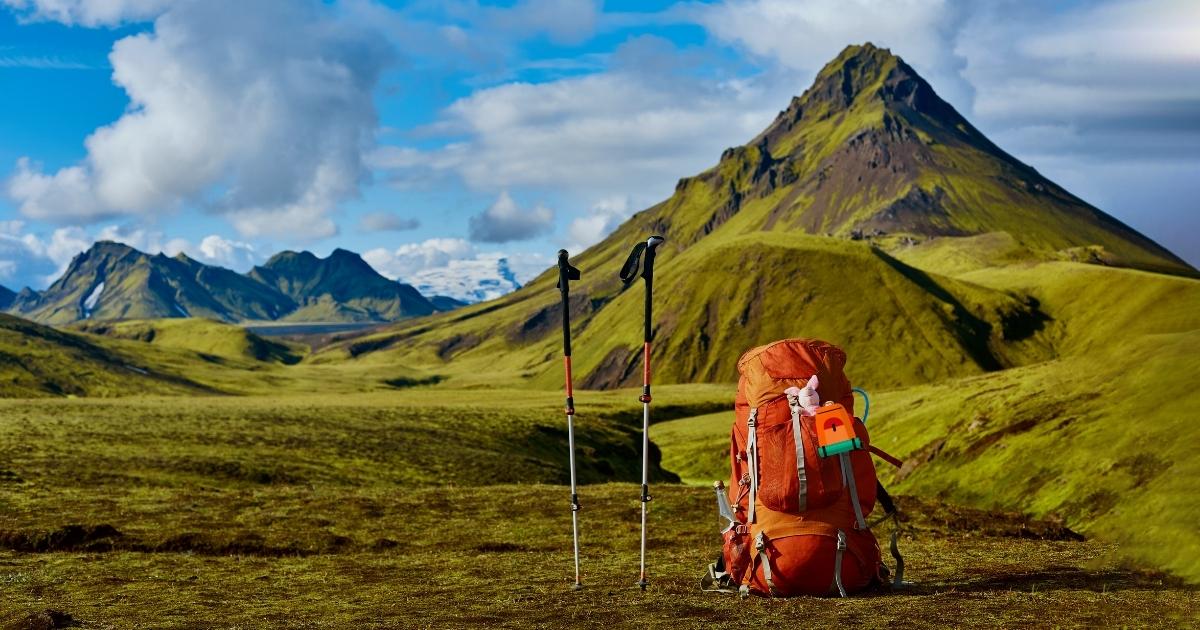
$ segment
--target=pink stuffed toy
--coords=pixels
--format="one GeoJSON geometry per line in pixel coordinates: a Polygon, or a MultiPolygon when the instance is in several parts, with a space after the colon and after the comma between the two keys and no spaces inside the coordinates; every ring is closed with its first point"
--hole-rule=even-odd
{"type": "Polygon", "coordinates": [[[793,386],[785,390],[785,395],[788,397],[789,405],[801,407],[803,415],[812,416],[820,405],[820,398],[817,390],[819,383],[817,376],[813,375],[808,381],[805,387],[801,388],[793,386]]]}

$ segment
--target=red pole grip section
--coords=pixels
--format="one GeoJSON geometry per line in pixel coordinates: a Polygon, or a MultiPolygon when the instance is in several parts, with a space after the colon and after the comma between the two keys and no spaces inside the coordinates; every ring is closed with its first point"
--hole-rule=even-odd
{"type": "Polygon", "coordinates": [[[644,342],[644,359],[643,363],[644,367],[643,374],[643,382],[644,386],[649,386],[651,381],[651,371],[650,364],[651,346],[650,342],[644,342]]]}
{"type": "Polygon", "coordinates": [[[572,372],[571,356],[564,356],[565,370],[565,385],[567,397],[573,397],[572,372]]]}

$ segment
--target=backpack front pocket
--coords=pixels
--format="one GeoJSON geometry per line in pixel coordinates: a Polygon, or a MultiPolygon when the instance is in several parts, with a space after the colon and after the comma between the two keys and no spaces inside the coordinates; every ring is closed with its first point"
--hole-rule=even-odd
{"type": "Polygon", "coordinates": [[[767,509],[795,514],[800,512],[799,493],[800,489],[799,476],[797,472],[796,443],[795,436],[789,423],[781,423],[760,428],[758,435],[758,455],[759,472],[758,501],[767,509]]]}

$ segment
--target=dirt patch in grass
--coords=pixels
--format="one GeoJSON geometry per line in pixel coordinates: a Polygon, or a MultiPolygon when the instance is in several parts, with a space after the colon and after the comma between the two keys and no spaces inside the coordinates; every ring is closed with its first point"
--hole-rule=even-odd
{"type": "Polygon", "coordinates": [[[437,350],[438,357],[445,361],[450,359],[457,353],[471,349],[481,344],[484,340],[481,336],[473,334],[468,334],[464,335],[455,335],[447,339],[439,344],[437,350]]]}
{"type": "Polygon", "coordinates": [[[611,349],[600,363],[580,384],[580,389],[609,389],[616,388],[629,383],[636,372],[636,365],[637,351],[626,347],[618,346],[611,349]]]}
{"type": "Polygon", "coordinates": [[[123,534],[110,524],[91,525],[69,524],[54,530],[29,532],[8,530],[0,532],[0,548],[24,552],[93,551],[110,551],[118,544],[122,542],[123,534]]]}
{"type": "Polygon", "coordinates": [[[1173,462],[1160,457],[1152,453],[1140,453],[1117,460],[1113,468],[1127,472],[1133,479],[1133,487],[1139,488],[1147,484],[1171,467],[1173,462]]]}
{"type": "Polygon", "coordinates": [[[240,532],[228,538],[222,538],[209,534],[194,532],[186,532],[171,536],[158,542],[130,541],[124,550],[162,553],[167,552],[177,553],[182,552],[213,556],[237,555],[263,557],[303,556],[343,549],[350,544],[350,539],[343,537],[329,537],[322,546],[317,548],[307,547],[297,544],[274,545],[268,544],[264,537],[252,532],[240,532]]]}
{"type": "Polygon", "coordinates": [[[385,380],[382,382],[392,388],[401,389],[429,385],[435,385],[443,381],[444,377],[437,375],[416,378],[412,377],[399,377],[385,380]]]}
{"type": "Polygon", "coordinates": [[[47,609],[43,611],[32,613],[12,624],[5,627],[9,630],[57,630],[82,626],[82,624],[68,613],[52,609],[47,609]]]}
{"type": "Polygon", "coordinates": [[[1062,518],[1048,518],[1038,519],[1016,511],[984,510],[946,503],[935,499],[924,499],[906,496],[898,499],[904,521],[922,530],[941,534],[972,535],[1054,541],[1084,541],[1085,537],[1067,527],[1062,518]]]}
{"type": "Polygon", "coordinates": [[[504,542],[484,542],[475,546],[474,550],[480,553],[509,553],[530,551],[526,545],[516,543],[504,542]]]}
{"type": "Polygon", "coordinates": [[[965,451],[965,455],[969,456],[976,456],[1007,436],[1017,435],[1031,430],[1042,422],[1034,419],[1026,419],[989,433],[971,443],[965,451]]]}
{"type": "Polygon", "coordinates": [[[85,552],[100,553],[129,551],[151,553],[190,553],[207,556],[222,556],[235,555],[261,557],[305,556],[309,555],[358,551],[373,548],[387,548],[377,542],[372,545],[360,545],[348,536],[328,534],[304,542],[270,543],[261,534],[245,531],[226,534],[219,532],[181,532],[158,540],[123,534],[110,524],[90,525],[71,524],[52,530],[38,531],[0,530],[0,549],[29,553],[85,552]]]}
{"type": "Polygon", "coordinates": [[[913,454],[904,460],[903,465],[896,473],[893,479],[893,483],[899,483],[912,474],[919,467],[931,461],[939,455],[946,444],[946,438],[942,437],[931,441],[913,454]]]}

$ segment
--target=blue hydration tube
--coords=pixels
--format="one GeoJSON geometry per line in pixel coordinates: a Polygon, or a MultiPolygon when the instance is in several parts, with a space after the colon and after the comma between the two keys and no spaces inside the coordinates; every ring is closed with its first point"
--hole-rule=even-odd
{"type": "Polygon", "coordinates": [[[866,391],[860,388],[852,388],[852,392],[861,395],[864,401],[864,408],[861,420],[865,426],[869,413],[870,402],[869,397],[866,391]]]}

